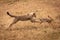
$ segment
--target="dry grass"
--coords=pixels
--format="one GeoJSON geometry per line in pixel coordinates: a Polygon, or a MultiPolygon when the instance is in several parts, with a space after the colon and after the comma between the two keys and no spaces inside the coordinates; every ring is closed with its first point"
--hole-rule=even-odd
{"type": "Polygon", "coordinates": [[[59,17],[60,13],[60,5],[59,7],[60,3],[60,0],[17,0],[19,1],[15,0],[0,0],[0,40],[60,40],[60,15],[59,17]],[[32,23],[29,21],[23,21],[25,22],[20,21],[16,23],[16,24],[11,27],[13,28],[9,28],[12,30],[7,29],[9,30],[5,30],[9,27],[9,25],[13,20],[14,18],[9,17],[6,13],[8,10],[11,14],[19,16],[17,15],[23,15],[29,13],[33,11],[38,11],[36,12],[37,18],[48,18],[48,14],[49,15],[55,20],[51,23],[45,23],[45,22],[41,24],[39,23],[32,23]]]}

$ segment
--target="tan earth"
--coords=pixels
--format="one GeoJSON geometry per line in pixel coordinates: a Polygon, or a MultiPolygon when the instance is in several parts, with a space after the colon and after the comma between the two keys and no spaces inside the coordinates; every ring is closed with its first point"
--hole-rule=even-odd
{"type": "Polygon", "coordinates": [[[60,0],[0,0],[0,40],[60,40],[60,0]],[[12,21],[15,19],[7,15],[6,11],[7,13],[7,11],[11,13],[10,14],[14,15],[19,16],[27,14],[31,12],[36,12],[37,19],[38,18],[48,18],[48,15],[54,19],[54,21],[52,21],[52,23],[43,22],[42,24],[38,23],[33,23],[29,21],[20,21],[15,24],[11,27],[11,30],[6,30],[12,22],[12,21]]]}

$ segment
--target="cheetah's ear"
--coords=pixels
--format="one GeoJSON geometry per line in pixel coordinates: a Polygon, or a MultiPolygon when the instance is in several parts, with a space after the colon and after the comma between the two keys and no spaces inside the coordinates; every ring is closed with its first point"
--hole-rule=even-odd
{"type": "Polygon", "coordinates": [[[31,12],[30,14],[29,12],[29,15],[33,15],[34,13],[35,12],[31,12]]]}

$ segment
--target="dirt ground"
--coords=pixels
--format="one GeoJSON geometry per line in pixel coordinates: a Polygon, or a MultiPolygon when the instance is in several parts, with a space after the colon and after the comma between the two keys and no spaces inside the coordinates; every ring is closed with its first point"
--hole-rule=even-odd
{"type": "Polygon", "coordinates": [[[60,40],[60,0],[0,0],[0,40],[60,40]],[[29,21],[20,21],[15,24],[10,28],[13,30],[6,30],[12,22],[12,21],[15,19],[7,15],[6,11],[7,13],[7,11],[11,13],[10,14],[18,16],[27,14],[31,12],[36,12],[36,13],[37,18],[48,18],[48,15],[54,19],[52,22],[52,23],[43,22],[42,24],[38,23],[32,23],[29,21]]]}

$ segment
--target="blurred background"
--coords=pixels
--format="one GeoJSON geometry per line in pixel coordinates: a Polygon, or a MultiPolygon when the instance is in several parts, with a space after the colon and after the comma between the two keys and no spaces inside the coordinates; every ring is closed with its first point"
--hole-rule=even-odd
{"type": "Polygon", "coordinates": [[[0,40],[60,40],[60,0],[0,0],[0,40]],[[52,23],[43,22],[42,24],[38,23],[32,23],[29,21],[20,21],[15,24],[11,27],[11,30],[6,30],[12,22],[12,21],[15,19],[7,15],[6,11],[7,13],[7,11],[11,13],[10,14],[18,16],[27,14],[31,12],[36,12],[36,13],[37,18],[48,18],[48,14],[52,19],[53,17],[54,21],[52,21],[52,23]]]}

